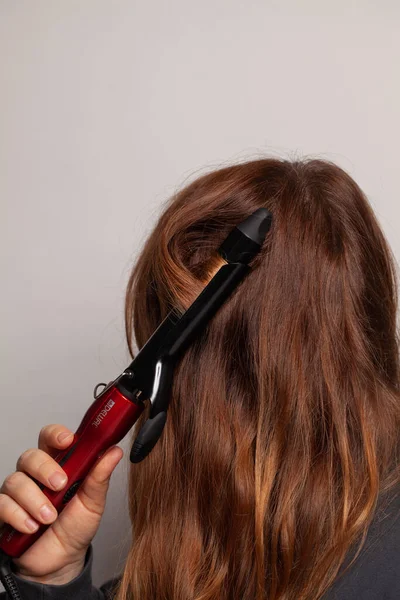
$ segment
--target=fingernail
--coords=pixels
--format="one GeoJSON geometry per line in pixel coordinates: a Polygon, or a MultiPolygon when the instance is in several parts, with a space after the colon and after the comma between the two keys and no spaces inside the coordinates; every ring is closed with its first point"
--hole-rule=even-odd
{"type": "Polygon", "coordinates": [[[49,477],[49,481],[53,488],[56,489],[61,489],[63,488],[67,481],[67,477],[61,473],[59,472],[55,472],[49,477]]]}
{"type": "Polygon", "coordinates": [[[50,520],[54,520],[52,519],[56,516],[55,511],[55,510],[48,505],[43,505],[40,510],[40,514],[43,519],[47,521],[50,520]]]}
{"type": "Polygon", "coordinates": [[[61,442],[59,443],[66,441],[67,438],[73,437],[73,433],[63,432],[64,433],[60,433],[57,437],[58,442],[61,442]]]}
{"type": "Polygon", "coordinates": [[[33,519],[29,518],[28,517],[25,521],[26,526],[32,531],[36,531],[38,529],[39,525],[33,519]]]}

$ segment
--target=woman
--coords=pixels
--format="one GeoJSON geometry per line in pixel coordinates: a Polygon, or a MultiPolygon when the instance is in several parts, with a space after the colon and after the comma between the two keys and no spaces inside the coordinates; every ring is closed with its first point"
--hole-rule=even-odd
{"type": "MultiPolygon", "coordinates": [[[[61,515],[39,511],[46,498],[26,473],[48,486],[64,486],[62,470],[50,456],[58,449],[65,449],[72,441],[71,431],[60,425],[45,426],[39,437],[39,449],[26,451],[18,461],[17,471],[6,479],[1,489],[0,518],[26,533],[38,523],[53,523],[40,540],[15,562],[16,579],[24,598],[148,600],[352,600],[400,597],[400,579],[397,574],[400,557],[399,441],[400,421],[399,362],[396,322],[397,284],[394,259],[365,195],[347,173],[328,161],[262,159],[223,168],[198,178],[170,200],[146,243],[131,276],[126,293],[126,334],[133,356],[133,334],[140,349],[171,308],[187,309],[217,267],[213,253],[235,224],[263,205],[273,213],[273,225],[265,244],[253,262],[251,272],[185,354],[175,373],[169,415],[163,436],[143,463],[132,465],[130,475],[130,510],[133,540],[122,576],[99,589],[90,586],[91,542],[101,519],[109,478],[123,451],[115,446],[103,457],[61,515]]],[[[135,428],[137,432],[147,415],[143,413],[135,428]]]]}

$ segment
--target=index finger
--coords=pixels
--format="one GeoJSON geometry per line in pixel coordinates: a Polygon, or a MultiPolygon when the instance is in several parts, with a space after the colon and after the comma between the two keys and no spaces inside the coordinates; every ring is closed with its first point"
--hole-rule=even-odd
{"type": "Polygon", "coordinates": [[[43,427],[39,433],[38,444],[38,448],[53,456],[57,453],[58,450],[67,448],[72,442],[74,438],[74,433],[68,428],[60,424],[50,424],[43,427]]]}

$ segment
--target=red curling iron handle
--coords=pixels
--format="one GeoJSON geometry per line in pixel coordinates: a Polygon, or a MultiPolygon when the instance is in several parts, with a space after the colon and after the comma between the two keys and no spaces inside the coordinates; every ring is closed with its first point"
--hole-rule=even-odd
{"type": "MultiPolygon", "coordinates": [[[[61,491],[54,491],[38,484],[46,496],[60,513],[74,495],[85,478],[96,462],[108,448],[117,443],[126,435],[143,411],[145,405],[141,400],[136,402],[127,399],[116,387],[114,381],[112,387],[107,387],[95,400],[88,409],[74,436],[72,445],[55,456],[55,460],[60,464],[68,477],[68,484],[61,491]]],[[[3,528],[0,534],[0,547],[9,557],[18,558],[39,538],[50,525],[42,524],[36,532],[31,534],[22,533],[7,524],[3,528]]]]}

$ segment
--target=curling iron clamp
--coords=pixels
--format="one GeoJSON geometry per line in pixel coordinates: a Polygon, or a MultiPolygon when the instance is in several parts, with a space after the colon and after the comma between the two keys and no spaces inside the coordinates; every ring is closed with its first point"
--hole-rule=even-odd
{"type": "MultiPolygon", "coordinates": [[[[249,262],[259,251],[271,226],[272,215],[266,208],[259,208],[233,229],[217,250],[225,262],[186,311],[180,317],[175,311],[171,310],[126,369],[96,396],[100,384],[94,389],[95,400],[88,409],[74,436],[72,446],[56,455],[55,459],[68,475],[68,489],[56,492],[38,484],[59,513],[66,506],[98,459],[111,446],[118,443],[128,432],[145,408],[145,400],[150,400],[149,415],[138,433],[131,450],[130,459],[133,463],[139,463],[150,453],[160,437],[166,423],[173,372],[178,360],[199,332],[209,321],[250,270],[249,262]]],[[[42,535],[49,525],[41,525],[36,533],[23,534],[6,524],[0,534],[0,551],[12,558],[18,558],[42,535]]]]}

